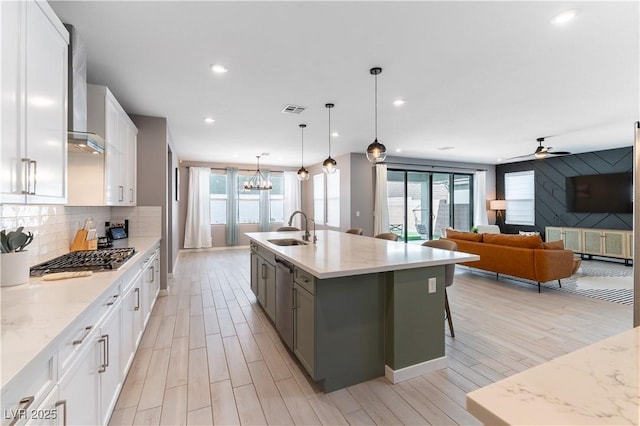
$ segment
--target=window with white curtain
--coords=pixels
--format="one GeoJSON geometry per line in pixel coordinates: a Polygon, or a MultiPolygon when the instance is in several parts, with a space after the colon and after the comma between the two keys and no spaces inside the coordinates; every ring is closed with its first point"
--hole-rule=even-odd
{"type": "Polygon", "coordinates": [[[313,175],[313,211],[314,221],[318,224],[325,224],[325,177],[324,173],[313,175]]]}
{"type": "Polygon", "coordinates": [[[321,224],[333,227],[340,227],[340,171],[336,170],[333,174],[326,174],[322,173],[313,176],[314,219],[317,224],[321,224]]]}
{"type": "Polygon", "coordinates": [[[534,170],[527,171],[504,173],[505,185],[506,215],[505,224],[522,225],[535,225],[535,181],[534,170]]]}
{"type": "Polygon", "coordinates": [[[210,224],[226,224],[227,194],[227,176],[223,171],[215,170],[211,170],[210,181],[210,224]]]}
{"type": "Polygon", "coordinates": [[[333,174],[326,175],[326,209],[327,213],[326,218],[326,225],[333,227],[340,227],[340,170],[336,170],[333,174]]]}
{"type": "Polygon", "coordinates": [[[273,187],[269,192],[270,210],[270,222],[284,223],[284,175],[272,172],[270,177],[273,187]]]}

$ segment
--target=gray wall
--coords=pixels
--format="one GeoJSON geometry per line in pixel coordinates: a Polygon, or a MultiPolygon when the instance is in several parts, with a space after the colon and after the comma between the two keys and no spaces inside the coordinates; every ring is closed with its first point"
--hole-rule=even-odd
{"type": "Polygon", "coordinates": [[[170,258],[168,254],[168,236],[169,228],[167,211],[168,201],[167,189],[170,181],[167,175],[168,161],[167,120],[164,118],[135,115],[130,115],[138,129],[137,146],[137,206],[160,206],[162,211],[160,252],[161,260],[161,289],[167,289],[168,272],[170,268],[170,258]]]}
{"type": "Polygon", "coordinates": [[[504,174],[508,172],[534,170],[535,180],[535,226],[525,226],[503,225],[502,230],[507,233],[516,233],[520,230],[535,230],[544,235],[545,227],[554,226],[630,230],[633,224],[633,214],[579,213],[567,212],[566,204],[565,178],[571,176],[616,173],[633,171],[633,150],[631,146],[617,149],[607,150],[513,163],[496,166],[497,183],[496,187],[499,199],[504,199],[504,174]]]}

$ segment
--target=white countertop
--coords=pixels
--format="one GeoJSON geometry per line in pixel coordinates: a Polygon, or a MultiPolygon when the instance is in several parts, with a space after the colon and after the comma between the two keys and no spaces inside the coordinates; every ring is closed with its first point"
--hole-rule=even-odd
{"type": "Polygon", "coordinates": [[[59,335],[118,279],[140,260],[141,256],[160,241],[159,237],[130,238],[119,243],[136,249],[136,254],[117,271],[95,273],[89,277],[43,282],[40,277],[32,277],[28,283],[12,287],[4,287],[0,289],[1,323],[1,388],[11,381],[14,376],[41,352],[54,342],[55,338],[59,335]]]}
{"type": "Polygon", "coordinates": [[[633,329],[578,350],[467,394],[467,410],[485,424],[586,425],[640,425],[640,326],[633,329]]]}
{"type": "Polygon", "coordinates": [[[410,269],[479,260],[479,256],[471,254],[429,248],[421,246],[328,230],[318,230],[317,235],[318,243],[298,246],[279,246],[268,241],[269,239],[294,238],[302,241],[303,231],[246,233],[250,240],[317,277],[321,279],[405,269],[410,269]]]}

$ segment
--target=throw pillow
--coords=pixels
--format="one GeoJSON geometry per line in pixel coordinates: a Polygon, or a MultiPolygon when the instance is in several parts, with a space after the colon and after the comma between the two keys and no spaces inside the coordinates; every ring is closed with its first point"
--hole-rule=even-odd
{"type": "Polygon", "coordinates": [[[484,243],[501,245],[524,248],[539,249],[543,248],[543,243],[540,235],[533,235],[527,236],[523,235],[501,234],[484,234],[484,243]]]}
{"type": "Polygon", "coordinates": [[[544,249],[560,250],[564,250],[564,244],[562,240],[558,240],[556,241],[545,242],[543,243],[544,249]]]}
{"type": "Polygon", "coordinates": [[[466,240],[470,241],[481,242],[483,241],[483,234],[468,232],[457,231],[452,229],[448,229],[446,234],[447,238],[462,240],[466,240]]]}
{"type": "Polygon", "coordinates": [[[531,236],[532,235],[539,235],[540,233],[536,231],[519,231],[519,235],[531,236]]]}

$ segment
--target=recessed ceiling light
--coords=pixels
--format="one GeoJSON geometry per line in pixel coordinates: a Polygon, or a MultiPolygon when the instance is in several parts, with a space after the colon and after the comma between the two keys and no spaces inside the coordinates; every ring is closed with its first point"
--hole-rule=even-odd
{"type": "Polygon", "coordinates": [[[398,148],[394,150],[396,151],[394,152],[398,152],[398,153],[402,151],[400,148],[398,148]]]}
{"type": "Polygon", "coordinates": [[[227,67],[224,66],[219,64],[215,64],[211,66],[211,70],[215,73],[219,73],[220,74],[228,72],[228,71],[227,67]]]}
{"type": "Polygon", "coordinates": [[[555,15],[550,21],[553,25],[561,25],[566,23],[574,19],[579,13],[579,9],[568,9],[570,10],[565,10],[555,15]]]}
{"type": "Polygon", "coordinates": [[[340,134],[339,132],[338,132],[334,132],[330,135],[335,138],[341,135],[340,134]]]}
{"type": "Polygon", "coordinates": [[[455,148],[451,146],[443,146],[445,147],[440,147],[436,149],[438,150],[450,150],[455,148]]]}
{"type": "Polygon", "coordinates": [[[406,102],[405,100],[401,99],[397,99],[393,101],[393,105],[398,106],[404,105],[406,102]]]}
{"type": "Polygon", "coordinates": [[[214,121],[216,120],[211,117],[205,117],[204,119],[205,123],[209,123],[208,124],[212,123],[216,122],[214,121]]]}
{"type": "Polygon", "coordinates": [[[500,162],[504,160],[502,158],[498,158],[497,161],[500,162]]]}

